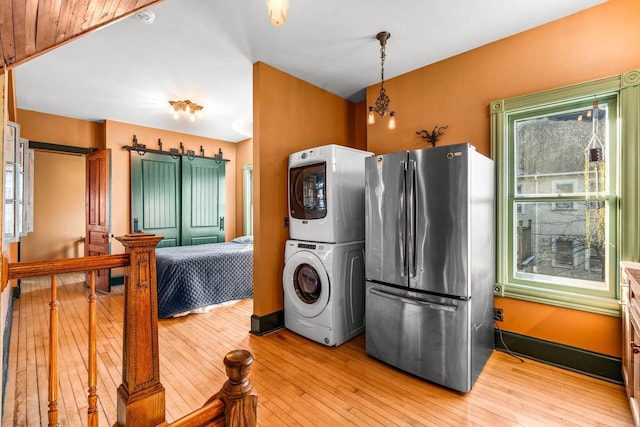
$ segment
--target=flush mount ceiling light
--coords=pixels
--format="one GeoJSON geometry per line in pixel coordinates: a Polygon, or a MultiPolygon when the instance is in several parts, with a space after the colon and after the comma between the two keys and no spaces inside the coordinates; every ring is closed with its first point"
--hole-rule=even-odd
{"type": "Polygon", "coordinates": [[[273,25],[278,26],[283,25],[286,19],[288,7],[289,7],[289,0],[266,0],[269,16],[273,25]]]}
{"type": "Polygon", "coordinates": [[[173,114],[175,119],[178,119],[181,112],[189,113],[190,120],[195,122],[196,115],[200,117],[203,107],[189,100],[183,100],[181,101],[168,101],[172,108],[171,111],[173,114]]]}
{"type": "Polygon", "coordinates": [[[375,102],[375,106],[369,106],[368,121],[369,124],[375,124],[375,113],[379,114],[381,118],[388,114],[390,117],[388,125],[388,129],[395,129],[396,125],[395,118],[395,112],[389,109],[390,100],[386,93],[384,86],[384,65],[386,54],[386,43],[390,36],[389,32],[384,31],[377,34],[376,37],[380,42],[381,70],[381,85],[379,94],[375,102]]]}

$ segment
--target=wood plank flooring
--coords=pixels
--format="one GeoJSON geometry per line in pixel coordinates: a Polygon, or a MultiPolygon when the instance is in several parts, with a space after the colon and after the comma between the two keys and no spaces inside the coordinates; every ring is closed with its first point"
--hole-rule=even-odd
{"type": "MultiPolygon", "coordinates": [[[[634,425],[623,387],[529,360],[520,361],[504,353],[494,352],[470,393],[464,395],[410,376],[367,356],[362,335],[337,348],[328,348],[283,329],[262,337],[249,335],[252,301],[246,300],[234,305],[217,308],[207,313],[160,321],[159,332],[161,381],[166,389],[167,420],[174,420],[202,405],[226,381],[222,359],[228,351],[238,348],[250,349],[255,358],[250,377],[259,394],[258,423],[262,426],[447,426],[625,426],[634,425]]],[[[15,301],[6,399],[2,425],[37,426],[47,424],[47,352],[49,279],[29,279],[22,282],[21,298],[15,301]]],[[[59,276],[60,342],[59,408],[61,425],[86,426],[87,396],[87,338],[88,304],[81,274],[59,276]]],[[[121,381],[121,359],[123,300],[122,287],[116,287],[110,295],[98,295],[98,388],[100,425],[113,425],[116,420],[116,390],[121,381]]]]}

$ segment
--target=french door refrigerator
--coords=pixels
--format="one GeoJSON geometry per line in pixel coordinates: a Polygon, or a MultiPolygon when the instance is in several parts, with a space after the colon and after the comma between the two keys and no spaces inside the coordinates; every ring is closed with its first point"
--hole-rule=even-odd
{"type": "Polygon", "coordinates": [[[365,198],[366,350],[369,355],[414,375],[458,391],[468,393],[494,348],[493,291],[495,275],[494,232],[495,228],[494,185],[494,168],[492,160],[476,152],[474,147],[467,143],[367,157],[365,161],[365,198]]]}

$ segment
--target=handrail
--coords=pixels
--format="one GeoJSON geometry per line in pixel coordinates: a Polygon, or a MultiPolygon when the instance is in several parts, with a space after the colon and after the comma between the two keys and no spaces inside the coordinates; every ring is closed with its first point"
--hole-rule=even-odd
{"type": "Polygon", "coordinates": [[[221,400],[218,399],[207,403],[200,408],[169,424],[163,424],[157,427],[187,427],[210,426],[225,426],[225,403],[221,400]]]}
{"type": "Polygon", "coordinates": [[[61,259],[39,261],[19,262],[8,263],[7,280],[52,275],[75,272],[82,272],[94,270],[116,268],[129,266],[130,258],[129,254],[118,254],[116,255],[106,255],[61,259]]]}

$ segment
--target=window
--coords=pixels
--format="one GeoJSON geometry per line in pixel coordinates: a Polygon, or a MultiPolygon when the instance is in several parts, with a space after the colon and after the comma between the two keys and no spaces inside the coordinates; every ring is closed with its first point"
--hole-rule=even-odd
{"type": "Polygon", "coordinates": [[[4,137],[4,230],[4,242],[18,242],[20,238],[33,230],[33,150],[29,148],[29,141],[20,137],[20,125],[12,122],[6,122],[4,137]]]}
{"type": "MultiPolygon", "coordinates": [[[[562,198],[564,194],[565,195],[569,195],[575,192],[577,180],[552,180],[552,193],[557,194],[558,198],[562,198]]],[[[551,205],[553,210],[576,210],[577,208],[575,202],[555,202],[551,205]]]]}
{"type": "Polygon", "coordinates": [[[552,266],[556,267],[575,269],[578,263],[576,247],[576,239],[574,238],[562,236],[552,236],[552,247],[551,251],[552,255],[552,266]]]}
{"type": "Polygon", "coordinates": [[[619,259],[640,258],[639,225],[637,220],[639,183],[635,173],[640,156],[620,157],[620,151],[638,153],[640,134],[637,130],[640,110],[640,72],[634,71],[615,77],[492,103],[492,149],[497,171],[497,273],[496,294],[511,297],[614,315],[619,313],[617,298],[617,275],[619,259]],[[620,200],[626,196],[629,209],[620,211],[620,200]],[[626,226],[629,231],[619,232],[619,226],[626,226]]]}
{"type": "MultiPolygon", "coordinates": [[[[596,105],[592,98],[519,111],[508,115],[508,148],[514,164],[518,164],[518,168],[510,173],[509,187],[515,188],[511,203],[515,205],[516,217],[510,221],[518,226],[508,231],[513,237],[517,256],[512,259],[513,282],[548,290],[607,297],[615,294],[615,274],[610,277],[587,268],[592,250],[602,248],[606,259],[606,248],[615,247],[614,219],[617,215],[616,211],[615,180],[611,174],[616,169],[617,114],[617,97],[608,95],[599,98],[596,105]],[[592,162],[585,156],[594,136],[594,129],[601,148],[603,160],[592,162]],[[534,256],[532,261],[523,267],[520,254],[534,256]],[[519,227],[520,223],[529,224],[528,236],[519,227]]],[[[613,272],[616,268],[614,264],[608,266],[613,272]]]]}

